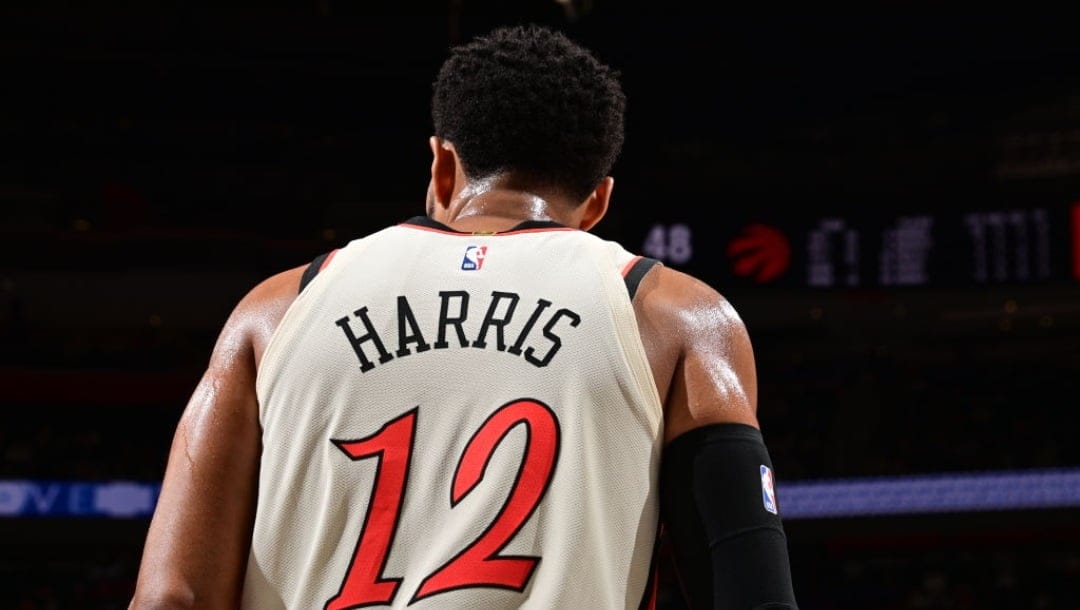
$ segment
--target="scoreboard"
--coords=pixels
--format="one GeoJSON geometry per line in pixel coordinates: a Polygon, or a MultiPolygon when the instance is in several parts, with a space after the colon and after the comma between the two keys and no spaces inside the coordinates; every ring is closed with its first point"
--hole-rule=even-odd
{"type": "Polygon", "coordinates": [[[942,211],[882,211],[794,216],[747,214],[733,221],[727,211],[718,219],[674,216],[631,228],[626,244],[644,254],[662,260],[668,265],[691,273],[718,287],[807,289],[812,290],[934,288],[974,288],[995,285],[1073,284],[1080,287],[1080,201],[1041,205],[942,211]]]}

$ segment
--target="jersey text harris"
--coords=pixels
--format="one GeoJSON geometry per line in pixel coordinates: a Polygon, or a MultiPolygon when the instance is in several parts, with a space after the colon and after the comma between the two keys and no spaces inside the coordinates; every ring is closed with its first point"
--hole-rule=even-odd
{"type": "Polygon", "coordinates": [[[581,320],[580,315],[566,308],[553,309],[551,301],[539,298],[528,315],[515,315],[521,296],[512,292],[492,291],[482,322],[471,342],[464,328],[470,309],[470,294],[466,291],[439,291],[439,317],[435,326],[423,332],[407,296],[398,296],[396,306],[397,334],[396,350],[392,354],[370,318],[382,312],[372,312],[365,306],[335,321],[358,358],[361,372],[367,372],[392,360],[433,349],[460,347],[487,348],[492,345],[497,350],[519,356],[537,367],[546,367],[561,347],[562,341],[556,331],[568,327],[576,328],[581,320]]]}

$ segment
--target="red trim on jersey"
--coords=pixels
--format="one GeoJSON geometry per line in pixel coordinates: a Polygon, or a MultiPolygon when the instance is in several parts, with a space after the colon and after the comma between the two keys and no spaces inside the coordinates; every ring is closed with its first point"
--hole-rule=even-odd
{"type": "Polygon", "coordinates": [[[648,597],[643,601],[642,610],[657,610],[658,590],[660,586],[660,580],[663,543],[663,538],[664,524],[661,522],[657,524],[652,555],[650,581],[647,585],[646,593],[648,597]]]}
{"type": "Polygon", "coordinates": [[[498,237],[512,235],[517,235],[531,233],[570,231],[577,231],[580,230],[569,227],[549,227],[524,229],[512,231],[489,233],[480,232],[474,233],[451,231],[412,224],[408,222],[397,225],[402,227],[441,234],[468,238],[489,237],[498,237]]]}
{"type": "Polygon", "coordinates": [[[647,610],[657,610],[657,605],[659,582],[659,566],[654,568],[652,576],[652,584],[650,596],[647,607],[647,610]]]}
{"type": "MultiPolygon", "coordinates": [[[[579,229],[568,227],[551,227],[549,228],[535,228],[504,232],[493,234],[498,236],[505,235],[514,235],[532,233],[551,232],[574,231],[579,231],[579,229]]],[[[481,234],[473,234],[476,235],[483,235],[481,234]]]]}
{"type": "Polygon", "coordinates": [[[621,271],[621,275],[625,278],[632,269],[637,262],[643,258],[643,256],[635,256],[635,257],[627,263],[621,271]]]}
{"type": "Polygon", "coordinates": [[[327,267],[338,251],[338,249],[333,249],[328,255],[325,259],[320,266],[319,270],[320,272],[327,267]]]}

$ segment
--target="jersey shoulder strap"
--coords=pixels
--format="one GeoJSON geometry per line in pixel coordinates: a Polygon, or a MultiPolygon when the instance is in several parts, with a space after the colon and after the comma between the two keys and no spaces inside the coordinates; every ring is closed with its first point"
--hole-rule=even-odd
{"type": "Polygon", "coordinates": [[[339,249],[335,249],[321,254],[314,258],[302,274],[298,290],[298,293],[303,292],[304,288],[313,280],[320,271],[328,265],[330,261],[339,249]]]}
{"type": "Polygon", "coordinates": [[[642,256],[634,258],[624,269],[623,274],[625,283],[631,300],[633,300],[640,283],[647,272],[661,262],[657,259],[642,256]]]}

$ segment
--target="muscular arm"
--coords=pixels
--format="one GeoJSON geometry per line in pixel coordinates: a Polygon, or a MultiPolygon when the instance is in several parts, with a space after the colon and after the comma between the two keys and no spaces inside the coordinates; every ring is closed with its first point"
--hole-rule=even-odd
{"type": "Polygon", "coordinates": [[[665,409],[665,445],[693,428],[719,423],[738,423],[758,428],[756,366],[751,342],[744,323],[729,302],[707,284],[687,274],[665,267],[655,267],[641,282],[634,304],[642,336],[665,409]]]}
{"type": "Polygon", "coordinates": [[[647,348],[665,407],[665,444],[692,429],[714,423],[741,423],[757,428],[757,379],[753,350],[745,325],[729,302],[708,285],[690,276],[661,266],[650,273],[642,283],[636,305],[647,348]]]}
{"type": "Polygon", "coordinates": [[[267,279],[244,297],[225,323],[212,352],[208,367],[193,393],[174,434],[159,500],[149,527],[133,599],[130,605],[131,610],[186,608],[213,609],[238,607],[254,517],[261,441],[255,383],[258,362],[270,336],[297,292],[299,270],[292,270],[267,279]]]}
{"type": "Polygon", "coordinates": [[[692,609],[717,608],[736,610],[791,610],[795,608],[785,537],[780,517],[765,507],[760,467],[773,468],[757,421],[757,383],[754,354],[746,327],[730,303],[708,285],[684,273],[659,267],[643,279],[635,304],[642,333],[665,408],[665,442],[661,474],[661,518],[686,600],[692,609]]]}

